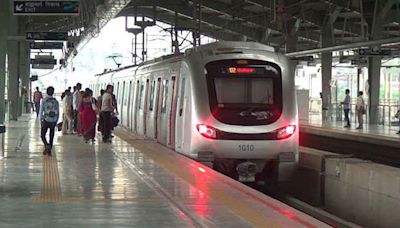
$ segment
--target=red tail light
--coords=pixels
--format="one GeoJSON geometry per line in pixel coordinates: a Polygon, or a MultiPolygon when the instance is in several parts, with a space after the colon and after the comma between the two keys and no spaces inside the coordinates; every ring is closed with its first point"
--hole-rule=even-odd
{"type": "Polygon", "coordinates": [[[216,139],[217,135],[217,130],[214,128],[207,125],[201,124],[197,124],[196,126],[199,133],[203,136],[210,139],[216,139]]]}
{"type": "Polygon", "coordinates": [[[294,134],[296,129],[296,126],[294,125],[290,125],[285,127],[284,127],[276,130],[276,138],[279,139],[284,139],[288,138],[294,134]]]}

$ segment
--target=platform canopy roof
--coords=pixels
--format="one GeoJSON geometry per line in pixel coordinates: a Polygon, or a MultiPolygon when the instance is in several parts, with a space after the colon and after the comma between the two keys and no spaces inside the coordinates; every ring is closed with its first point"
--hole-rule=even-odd
{"type": "MultiPolygon", "coordinates": [[[[89,39],[97,34],[99,30],[113,17],[121,16],[138,17],[137,26],[144,26],[141,17],[146,17],[150,21],[154,20],[163,22],[171,25],[171,29],[194,31],[221,40],[250,40],[265,43],[285,51],[288,43],[296,43],[295,47],[288,50],[289,52],[353,43],[371,40],[378,40],[400,36],[400,0],[81,0],[81,13],[77,16],[29,16],[27,22],[28,29],[38,31],[85,31],[78,34],[81,42],[89,39]],[[324,37],[326,44],[322,44],[321,34],[332,34],[324,37]]],[[[394,49],[400,46],[393,45],[394,49]]]]}

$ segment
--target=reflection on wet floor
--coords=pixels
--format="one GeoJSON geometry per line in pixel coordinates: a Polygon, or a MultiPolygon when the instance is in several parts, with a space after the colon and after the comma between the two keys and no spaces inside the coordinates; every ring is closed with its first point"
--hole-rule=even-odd
{"type": "Polygon", "coordinates": [[[57,131],[51,158],[42,155],[43,147],[39,134],[39,122],[30,116],[24,116],[19,122],[10,122],[4,137],[4,148],[0,162],[0,199],[2,203],[0,207],[0,227],[213,227],[274,227],[278,226],[289,227],[324,227],[324,224],[308,216],[220,174],[194,161],[180,155],[150,140],[146,140],[119,129],[112,144],[85,144],[81,138],[73,135],[63,136],[57,131]]]}
{"type": "Polygon", "coordinates": [[[135,178],[129,170],[114,156],[112,146],[108,144],[100,144],[94,145],[84,144],[80,138],[71,135],[66,136],[56,133],[53,157],[42,156],[43,148],[39,133],[39,122],[29,116],[25,116],[17,122],[11,122],[4,137],[4,148],[0,162],[0,196],[2,204],[0,208],[0,227],[60,227],[69,226],[102,227],[118,226],[141,227],[153,227],[161,225],[168,227],[184,227],[189,225],[176,214],[164,201],[139,179],[135,178]]]}

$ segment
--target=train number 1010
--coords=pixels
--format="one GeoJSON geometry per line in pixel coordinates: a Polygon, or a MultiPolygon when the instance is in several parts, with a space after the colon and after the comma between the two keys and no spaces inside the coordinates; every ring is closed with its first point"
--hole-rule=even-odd
{"type": "Polygon", "coordinates": [[[255,147],[254,149],[254,145],[248,144],[244,145],[238,145],[238,147],[239,151],[243,152],[250,151],[254,151],[255,147]]]}

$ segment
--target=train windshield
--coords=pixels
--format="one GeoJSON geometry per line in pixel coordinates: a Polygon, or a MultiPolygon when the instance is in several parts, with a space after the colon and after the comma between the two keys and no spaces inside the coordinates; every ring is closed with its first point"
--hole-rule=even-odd
{"type": "Polygon", "coordinates": [[[210,107],[215,118],[224,123],[238,125],[258,125],[269,124],[277,120],[281,114],[282,106],[282,87],[281,72],[279,66],[270,62],[255,60],[241,60],[222,60],[209,63],[206,66],[208,87],[210,100],[210,107]]]}

